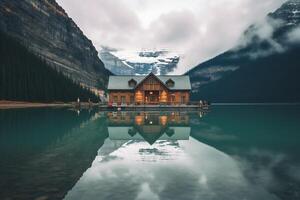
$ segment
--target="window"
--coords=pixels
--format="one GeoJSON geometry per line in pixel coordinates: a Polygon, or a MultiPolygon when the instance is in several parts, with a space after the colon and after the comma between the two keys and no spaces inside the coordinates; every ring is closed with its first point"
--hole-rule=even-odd
{"type": "Polygon", "coordinates": [[[126,96],[121,96],[121,103],[126,103],[126,96]]]}
{"type": "Polygon", "coordinates": [[[169,87],[174,87],[175,82],[171,79],[170,79],[166,81],[166,85],[169,87]]]}
{"type": "Polygon", "coordinates": [[[118,101],[118,96],[113,96],[113,103],[117,103],[118,101]]]}
{"type": "Polygon", "coordinates": [[[142,92],[141,91],[137,91],[135,95],[135,99],[136,97],[135,101],[139,103],[142,103],[144,97],[142,92]]]}
{"type": "Polygon", "coordinates": [[[126,121],[126,115],[121,114],[123,115],[121,115],[121,120],[124,121],[126,121]]]}
{"type": "Polygon", "coordinates": [[[134,87],[138,84],[137,83],[134,79],[132,79],[128,82],[129,86],[130,87],[134,87]]]}
{"type": "Polygon", "coordinates": [[[181,96],[181,102],[182,104],[186,103],[186,97],[185,96],[181,96]]]}
{"type": "Polygon", "coordinates": [[[155,83],[153,79],[151,79],[153,78],[149,79],[149,83],[152,84],[154,84],[155,83]]]}
{"type": "Polygon", "coordinates": [[[134,96],[130,96],[130,103],[133,104],[134,102],[134,96]]]}
{"type": "Polygon", "coordinates": [[[171,96],[171,102],[175,102],[175,95],[173,93],[171,96]]]}

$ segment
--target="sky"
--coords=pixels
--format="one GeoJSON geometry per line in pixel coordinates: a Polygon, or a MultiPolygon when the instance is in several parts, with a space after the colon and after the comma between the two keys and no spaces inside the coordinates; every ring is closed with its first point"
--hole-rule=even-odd
{"type": "Polygon", "coordinates": [[[180,54],[181,60],[175,74],[181,74],[195,66],[229,49],[237,44],[240,40],[242,33],[246,30],[249,25],[259,22],[264,19],[267,14],[277,9],[286,0],[215,0],[211,1],[207,0],[84,0],[56,0],[65,9],[68,14],[82,30],[87,37],[91,40],[98,51],[102,46],[125,50],[153,50],[166,49],[180,54]]]}

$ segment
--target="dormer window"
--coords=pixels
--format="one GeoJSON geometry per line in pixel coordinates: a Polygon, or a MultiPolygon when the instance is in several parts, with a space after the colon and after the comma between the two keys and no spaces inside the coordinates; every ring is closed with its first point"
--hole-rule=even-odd
{"type": "Polygon", "coordinates": [[[128,83],[129,87],[133,87],[132,88],[136,86],[137,85],[137,81],[136,81],[133,79],[129,80],[128,83]]]}
{"type": "Polygon", "coordinates": [[[172,79],[170,79],[166,81],[166,83],[167,87],[172,88],[170,87],[174,87],[175,83],[172,79]]]}

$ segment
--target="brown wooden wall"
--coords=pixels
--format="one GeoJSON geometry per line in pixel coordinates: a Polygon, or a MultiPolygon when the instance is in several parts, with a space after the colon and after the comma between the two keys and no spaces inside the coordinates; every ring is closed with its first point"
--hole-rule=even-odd
{"type": "Polygon", "coordinates": [[[168,102],[172,104],[188,104],[190,100],[190,92],[188,91],[176,91],[174,92],[170,92],[168,96],[168,102]],[[184,96],[184,99],[181,98],[184,96]],[[181,101],[184,100],[183,102],[181,101]]]}
{"type": "Polygon", "coordinates": [[[120,103],[129,104],[143,104],[147,103],[152,104],[188,104],[190,101],[190,91],[173,91],[168,88],[173,86],[168,82],[163,84],[155,75],[151,74],[145,78],[142,82],[137,85],[134,91],[109,91],[109,103],[115,103],[122,104],[120,103]],[[168,84],[169,86],[164,85],[168,84]]]}
{"type": "Polygon", "coordinates": [[[122,98],[125,98],[125,103],[128,104],[133,104],[135,101],[135,96],[134,92],[128,92],[116,91],[112,91],[110,92],[109,93],[109,102],[114,103],[116,103],[121,104],[122,102],[122,98]]]}
{"type": "MultiPolygon", "coordinates": [[[[131,104],[137,103],[144,104],[144,92],[147,90],[142,91],[130,92],[128,91],[124,92],[120,91],[113,91],[109,92],[109,102],[112,103],[116,103],[121,104],[122,102],[122,97],[126,101],[122,103],[131,104]],[[137,95],[141,96],[138,100],[137,95]]],[[[171,91],[162,90],[165,91],[167,94],[167,102],[162,102],[160,103],[173,104],[188,104],[190,100],[190,92],[188,91],[171,91]],[[185,97],[182,99],[183,95],[185,97]],[[184,102],[181,101],[184,100],[184,102]]]]}
{"type": "Polygon", "coordinates": [[[143,91],[158,91],[167,90],[166,86],[165,86],[159,81],[158,80],[158,79],[152,76],[148,77],[145,81],[144,79],[144,83],[143,81],[142,84],[137,87],[136,90],[143,91]]]}

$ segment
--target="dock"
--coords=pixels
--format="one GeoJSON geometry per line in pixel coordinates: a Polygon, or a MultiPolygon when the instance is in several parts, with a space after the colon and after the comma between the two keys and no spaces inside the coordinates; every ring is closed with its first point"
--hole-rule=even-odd
{"type": "Polygon", "coordinates": [[[204,110],[208,110],[210,106],[206,105],[201,105],[203,106],[197,105],[124,105],[114,106],[102,105],[98,105],[98,108],[103,111],[145,111],[176,111],[174,110],[183,111],[187,111],[204,110]]]}

